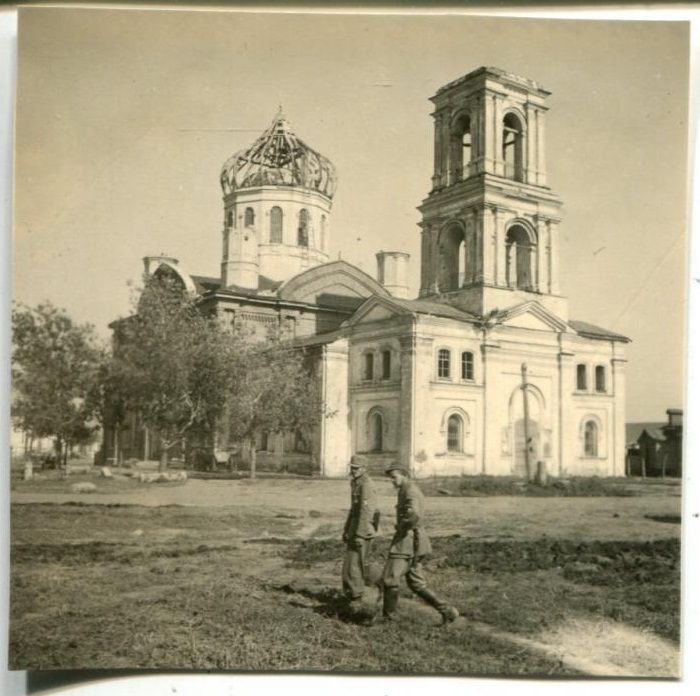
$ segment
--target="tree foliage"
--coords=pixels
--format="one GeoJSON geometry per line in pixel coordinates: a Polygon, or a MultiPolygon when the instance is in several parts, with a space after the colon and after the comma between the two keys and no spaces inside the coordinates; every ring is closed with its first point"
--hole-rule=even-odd
{"type": "Polygon", "coordinates": [[[57,453],[61,454],[64,445],[78,444],[89,440],[97,427],[94,421],[95,403],[89,396],[95,388],[100,366],[104,357],[104,349],[99,344],[90,325],[76,325],[66,312],[47,302],[31,308],[18,304],[12,308],[12,363],[13,419],[17,426],[37,437],[55,437],[57,453]]]}
{"type": "Polygon", "coordinates": [[[136,412],[143,424],[159,434],[163,453],[160,466],[166,466],[169,452],[177,443],[203,435],[212,443],[225,422],[229,441],[248,442],[254,459],[253,441],[258,434],[299,430],[308,437],[313,431],[321,414],[320,392],[306,355],[274,330],[261,342],[245,326],[227,330],[216,317],[206,315],[197,297],[187,292],[177,278],[164,274],[156,274],[146,278],[134,315],[116,324],[112,361],[103,374],[105,410],[115,424],[129,412],[136,412]]]}
{"type": "Polygon", "coordinates": [[[229,435],[240,441],[247,442],[251,451],[251,474],[255,475],[255,448],[253,444],[255,436],[264,433],[275,433],[300,431],[308,440],[312,437],[322,415],[323,406],[312,362],[306,354],[274,329],[264,342],[248,343],[233,366],[232,385],[227,402],[229,425],[229,435]]]}
{"type": "Polygon", "coordinates": [[[176,278],[165,275],[155,275],[147,278],[134,315],[119,322],[116,328],[112,364],[107,373],[111,380],[111,409],[129,409],[138,413],[143,424],[160,435],[162,450],[161,466],[166,466],[171,448],[194,432],[213,432],[222,413],[230,385],[231,360],[235,357],[236,338],[225,332],[217,319],[204,314],[195,297],[186,291],[176,278]]]}

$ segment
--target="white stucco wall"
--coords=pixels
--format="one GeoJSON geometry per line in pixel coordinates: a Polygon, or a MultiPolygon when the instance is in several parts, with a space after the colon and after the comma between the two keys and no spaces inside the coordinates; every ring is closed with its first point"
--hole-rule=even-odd
{"type": "Polygon", "coordinates": [[[448,475],[524,475],[522,364],[527,365],[527,395],[531,438],[530,471],[533,476],[538,462],[544,462],[550,475],[561,476],[589,475],[610,476],[624,473],[624,344],[581,337],[570,330],[557,332],[537,319],[520,317],[510,325],[497,326],[484,333],[476,325],[422,314],[413,320],[405,318],[386,319],[355,327],[349,339],[348,416],[351,452],[369,451],[368,414],[378,408],[385,420],[384,451],[370,454],[374,460],[397,458],[410,467],[415,476],[448,475]],[[375,364],[375,379],[363,379],[364,355],[369,351],[378,355],[389,345],[392,351],[392,379],[381,380],[381,360],[375,364]],[[456,413],[463,423],[460,451],[447,451],[447,420],[456,413]],[[595,421],[598,433],[596,456],[585,453],[583,433],[587,419],[595,421]],[[442,348],[451,351],[451,377],[438,377],[438,353],[442,348]],[[474,380],[461,379],[461,354],[468,350],[474,357],[474,380]],[[591,373],[586,391],[576,389],[576,364],[589,364],[591,373]],[[603,393],[595,390],[594,368],[597,364],[605,368],[606,388],[603,393]]]}

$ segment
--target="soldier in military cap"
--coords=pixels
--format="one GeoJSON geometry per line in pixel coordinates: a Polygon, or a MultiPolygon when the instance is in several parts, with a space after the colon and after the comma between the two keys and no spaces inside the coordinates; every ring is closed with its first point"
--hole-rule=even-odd
{"type": "Polygon", "coordinates": [[[342,584],[345,595],[351,604],[357,604],[363,595],[365,584],[365,565],[370,541],[375,535],[379,515],[372,481],[366,471],[366,459],[360,455],[353,455],[350,462],[351,492],[351,505],[345,525],[342,538],[346,546],[346,550],[342,573],[342,584]]]}
{"type": "Polygon", "coordinates": [[[390,548],[382,579],[383,589],[383,616],[385,620],[394,620],[398,602],[400,579],[405,576],[407,584],[412,591],[437,610],[442,616],[444,624],[454,622],[459,616],[458,610],[429,589],[422,568],[422,559],[432,551],[431,542],[423,525],[424,507],[424,498],[419,488],[410,478],[409,471],[394,460],[385,470],[398,492],[398,500],[396,508],[396,529],[390,548]]]}

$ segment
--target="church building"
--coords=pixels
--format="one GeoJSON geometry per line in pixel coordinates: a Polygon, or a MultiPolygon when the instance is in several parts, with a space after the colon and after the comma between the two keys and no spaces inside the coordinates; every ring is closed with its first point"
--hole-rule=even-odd
{"type": "Polygon", "coordinates": [[[252,146],[233,155],[224,165],[220,176],[223,198],[221,277],[188,275],[174,258],[145,257],[147,273],[173,272],[230,326],[244,323],[263,332],[272,324],[280,326],[316,361],[319,386],[331,417],[321,418],[311,447],[322,477],[343,477],[351,454],[363,453],[375,470],[398,458],[416,477],[470,474],[533,476],[538,467],[555,476],[586,475],[623,476],[625,468],[625,337],[568,316],[568,301],[559,291],[560,201],[547,185],[545,143],[546,90],[534,82],[491,67],[478,69],[438,90],[434,97],[434,171],[430,190],[421,205],[420,293],[416,299],[408,296],[409,255],[400,250],[377,250],[377,278],[342,260],[330,261],[331,211],[337,180],[333,164],[298,138],[281,112],[252,146]]]}

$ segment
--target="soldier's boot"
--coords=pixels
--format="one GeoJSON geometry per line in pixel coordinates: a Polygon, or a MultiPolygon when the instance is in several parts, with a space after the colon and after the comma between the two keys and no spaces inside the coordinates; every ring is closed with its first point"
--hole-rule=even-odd
{"type": "Polygon", "coordinates": [[[414,590],[419,597],[420,597],[441,614],[443,625],[454,622],[459,616],[458,610],[453,606],[449,604],[442,598],[427,588],[418,588],[414,590]]]}
{"type": "Polygon", "coordinates": [[[396,620],[396,615],[399,597],[399,587],[384,587],[383,594],[383,604],[382,617],[384,621],[392,621],[396,620]]]}
{"type": "Polygon", "coordinates": [[[347,608],[350,612],[354,613],[362,609],[363,605],[363,599],[362,594],[358,596],[346,596],[346,603],[347,608]]]}

